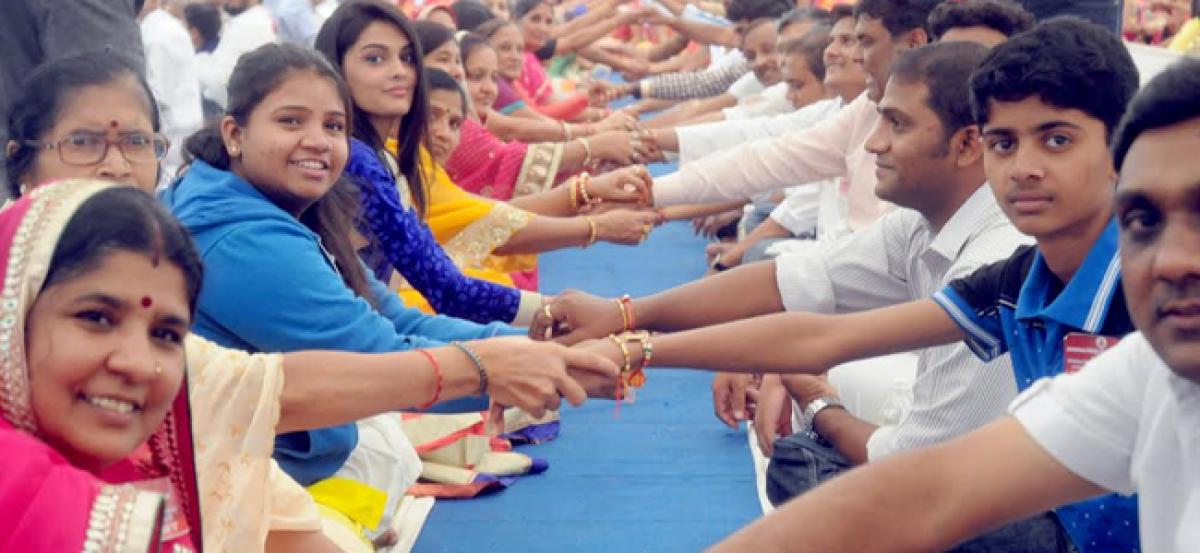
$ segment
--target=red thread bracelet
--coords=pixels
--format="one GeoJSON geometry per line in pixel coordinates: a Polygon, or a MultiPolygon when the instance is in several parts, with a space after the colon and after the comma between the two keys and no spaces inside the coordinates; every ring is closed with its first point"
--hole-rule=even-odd
{"type": "Polygon", "coordinates": [[[422,349],[415,350],[426,357],[432,365],[435,373],[435,391],[433,396],[428,403],[418,406],[418,410],[426,410],[439,401],[443,386],[443,380],[442,371],[440,365],[434,356],[426,350],[422,349]]]}

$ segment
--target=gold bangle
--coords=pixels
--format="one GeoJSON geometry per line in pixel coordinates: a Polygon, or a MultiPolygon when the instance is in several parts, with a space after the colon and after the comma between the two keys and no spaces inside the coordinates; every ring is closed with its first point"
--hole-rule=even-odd
{"type": "Polygon", "coordinates": [[[587,248],[593,245],[597,241],[598,235],[598,231],[594,219],[590,216],[583,216],[584,220],[589,224],[589,237],[586,243],[582,248],[587,248]]]}
{"type": "Polygon", "coordinates": [[[572,211],[579,211],[579,206],[577,190],[579,185],[579,179],[577,178],[572,180],[569,190],[569,204],[572,211]]]}
{"type": "Polygon", "coordinates": [[[585,156],[582,165],[586,167],[590,166],[592,162],[592,150],[589,141],[585,138],[581,137],[574,140],[580,143],[584,150],[585,156]]]}
{"type": "Polygon", "coordinates": [[[559,120],[559,122],[564,134],[564,141],[570,141],[573,136],[571,131],[567,122],[559,120]]]}

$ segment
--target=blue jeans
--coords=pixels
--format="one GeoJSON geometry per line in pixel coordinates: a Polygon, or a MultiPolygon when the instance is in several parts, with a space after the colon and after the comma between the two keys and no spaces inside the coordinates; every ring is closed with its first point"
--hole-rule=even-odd
{"type": "MultiPolygon", "coordinates": [[[[802,431],[776,441],[766,476],[766,491],[771,502],[777,506],[814,488],[821,483],[836,477],[852,468],[847,459],[826,442],[810,432],[802,431]]],[[[955,553],[1076,553],[1075,549],[1053,513],[1044,514],[1013,523],[964,543],[949,551],[955,553]]]]}
{"type": "Polygon", "coordinates": [[[1123,8],[1123,0],[1020,0],[1021,4],[1034,15],[1038,21],[1051,17],[1065,15],[1071,15],[1078,16],[1109,28],[1114,33],[1120,34],[1122,24],[1123,8]]]}

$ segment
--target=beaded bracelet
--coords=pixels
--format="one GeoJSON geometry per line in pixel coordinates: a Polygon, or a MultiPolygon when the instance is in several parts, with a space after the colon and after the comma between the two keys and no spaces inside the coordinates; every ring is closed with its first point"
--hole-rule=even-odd
{"type": "Polygon", "coordinates": [[[601,198],[594,198],[589,195],[587,190],[587,186],[591,181],[591,175],[585,171],[579,175],[577,182],[577,188],[580,194],[580,205],[590,206],[601,202],[601,198]]]}
{"type": "Polygon", "coordinates": [[[486,368],[481,359],[476,352],[463,342],[453,341],[450,343],[468,356],[475,365],[478,372],[480,385],[478,395],[486,395],[488,388],[488,374],[486,368]]]}
{"type": "Polygon", "coordinates": [[[439,401],[443,388],[443,374],[439,363],[431,353],[423,349],[415,350],[424,356],[431,364],[434,370],[435,376],[435,390],[432,398],[425,404],[418,406],[418,410],[427,410],[439,401]]]}

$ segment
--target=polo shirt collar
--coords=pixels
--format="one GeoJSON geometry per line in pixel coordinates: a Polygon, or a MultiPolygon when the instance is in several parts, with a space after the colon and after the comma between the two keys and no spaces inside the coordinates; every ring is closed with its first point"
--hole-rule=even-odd
{"type": "Polygon", "coordinates": [[[1120,262],[1118,254],[1118,233],[1115,217],[1108,224],[1073,277],[1053,301],[1047,304],[1046,300],[1057,278],[1049,269],[1038,249],[1029,273],[1022,286],[1017,302],[1016,317],[1020,319],[1050,319],[1088,333],[1096,333],[1102,327],[1114,295],[1120,291],[1120,262]]]}

